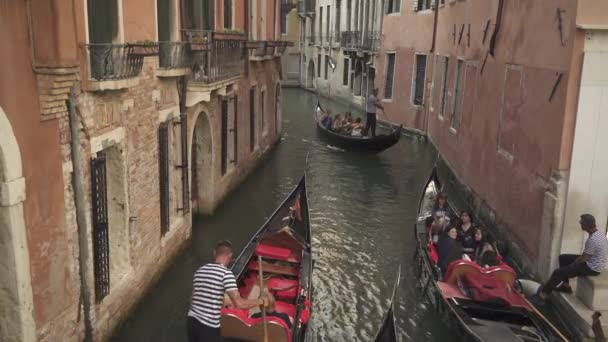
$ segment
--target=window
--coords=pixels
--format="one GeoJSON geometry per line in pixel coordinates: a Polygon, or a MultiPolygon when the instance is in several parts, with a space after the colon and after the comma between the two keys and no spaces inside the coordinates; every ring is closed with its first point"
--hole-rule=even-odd
{"type": "Polygon", "coordinates": [[[401,0],[385,0],[386,2],[386,12],[387,14],[394,13],[399,13],[400,11],[400,6],[401,0]]]}
{"type": "Polygon", "coordinates": [[[174,4],[173,0],[157,0],[157,15],[158,37],[158,42],[168,42],[172,40],[172,34],[175,23],[175,17],[174,4]]]}
{"type": "Polygon", "coordinates": [[[389,99],[393,98],[392,97],[393,89],[393,84],[395,65],[395,53],[390,53],[385,56],[387,57],[386,76],[384,94],[384,98],[389,99]]]}
{"type": "Polygon", "coordinates": [[[222,100],[221,103],[221,175],[225,175],[227,170],[228,148],[228,100],[222,100]]]}
{"type": "Polygon", "coordinates": [[[413,86],[414,84],[413,97],[413,104],[415,105],[422,106],[424,102],[425,78],[426,76],[426,55],[416,54],[416,61],[414,79],[413,86]]]}
{"type": "Polygon", "coordinates": [[[340,19],[341,13],[341,0],[336,0],[335,15],[335,29],[334,31],[337,37],[339,35],[341,28],[340,29],[341,21],[341,17],[340,19]]]}
{"type": "Polygon", "coordinates": [[[320,7],[319,24],[319,41],[322,42],[323,42],[323,7],[320,7]]]}
{"type": "Polygon", "coordinates": [[[181,12],[184,16],[183,19],[183,29],[188,29],[211,30],[215,28],[214,16],[215,10],[214,5],[215,1],[211,0],[182,0],[182,5],[181,12]]]}
{"type": "Polygon", "coordinates": [[[88,18],[89,34],[89,43],[93,44],[100,43],[116,43],[119,39],[118,35],[119,31],[118,8],[118,0],[88,0],[87,3],[88,18]]]}
{"type": "MultiPolygon", "coordinates": [[[[296,8],[297,4],[295,2],[283,0],[280,4],[281,8],[281,34],[287,34],[288,26],[287,22],[289,13],[295,8],[296,8]]],[[[305,31],[306,30],[302,29],[300,31],[302,35],[305,31]]],[[[302,21],[302,26],[304,26],[306,22],[302,21]]],[[[303,39],[300,41],[304,41],[303,39]]]]}
{"type": "Polygon", "coordinates": [[[348,86],[349,67],[349,59],[347,58],[344,59],[343,68],[343,84],[344,86],[348,86]]]}
{"type": "Polygon", "coordinates": [[[347,4],[346,21],[346,31],[350,31],[351,29],[351,24],[352,6],[352,0],[347,0],[347,4]]]}
{"type": "Polygon", "coordinates": [[[459,59],[457,63],[457,68],[456,73],[454,93],[454,104],[451,119],[451,128],[456,129],[458,128],[459,120],[459,114],[461,99],[461,84],[463,64],[463,60],[459,59]]]}
{"type": "Polygon", "coordinates": [[[324,79],[327,80],[328,78],[328,72],[329,60],[329,56],[325,55],[324,73],[324,79]]]}
{"type": "Polygon", "coordinates": [[[327,42],[329,42],[331,38],[330,35],[330,5],[327,6],[326,15],[326,28],[327,42]]]}
{"type": "Polygon", "coordinates": [[[267,134],[267,126],[266,111],[266,98],[266,94],[265,90],[261,90],[260,94],[261,116],[263,132],[263,134],[267,134]]]}
{"type": "Polygon", "coordinates": [[[170,177],[169,170],[169,122],[165,122],[160,124],[158,132],[159,163],[160,213],[161,235],[164,236],[169,231],[170,223],[170,198],[169,181],[170,177]]]}
{"type": "Polygon", "coordinates": [[[235,95],[233,102],[234,109],[233,124],[233,159],[231,162],[236,165],[238,161],[238,96],[235,95]]]}
{"type": "Polygon", "coordinates": [[[318,54],[317,67],[317,77],[321,77],[321,54],[318,54]]]}
{"type": "Polygon", "coordinates": [[[256,100],[255,93],[255,87],[251,87],[249,94],[250,116],[250,151],[254,151],[257,142],[256,139],[257,139],[256,132],[256,125],[255,98],[256,100]]]}
{"type": "Polygon", "coordinates": [[[415,10],[418,11],[432,9],[432,0],[416,0],[415,10]]]}
{"type": "Polygon", "coordinates": [[[224,28],[228,29],[232,29],[233,25],[232,24],[232,18],[233,14],[232,7],[232,1],[234,0],[224,0],[224,28]]]}
{"type": "Polygon", "coordinates": [[[444,118],[446,98],[447,88],[448,64],[449,60],[448,57],[438,56],[438,60],[436,72],[436,76],[441,77],[440,86],[435,88],[439,90],[439,117],[444,118]]]}

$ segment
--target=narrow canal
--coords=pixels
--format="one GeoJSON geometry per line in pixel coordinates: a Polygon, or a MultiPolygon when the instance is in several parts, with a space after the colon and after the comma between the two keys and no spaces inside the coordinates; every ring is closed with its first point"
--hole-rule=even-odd
{"type": "MultiPolygon", "coordinates": [[[[210,260],[212,247],[217,240],[230,239],[239,251],[306,170],[308,179],[314,249],[316,262],[313,278],[315,296],[308,341],[370,341],[381,324],[383,312],[387,308],[398,265],[402,264],[401,284],[396,312],[402,341],[444,341],[453,338],[445,325],[436,316],[432,307],[421,300],[421,292],[417,287],[412,262],[415,246],[412,230],[420,190],[430,171],[435,157],[431,147],[414,137],[404,136],[398,145],[376,156],[348,153],[324,144],[317,136],[311,115],[312,106],[317,102],[315,94],[295,89],[283,89],[283,140],[268,158],[216,212],[214,217],[195,219],[192,241],[118,332],[112,341],[186,341],[185,317],[189,303],[192,275],[196,268],[210,260]]],[[[323,99],[323,104],[334,111],[352,109],[323,99]]]]}

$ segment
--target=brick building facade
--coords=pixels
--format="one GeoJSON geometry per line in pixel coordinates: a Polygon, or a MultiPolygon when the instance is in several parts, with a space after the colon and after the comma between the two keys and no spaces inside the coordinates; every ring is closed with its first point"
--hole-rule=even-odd
{"type": "Polygon", "coordinates": [[[91,335],[95,340],[106,339],[158,278],[190,236],[193,212],[210,213],[236,187],[281,137],[280,91],[281,87],[281,58],[287,44],[280,41],[280,1],[137,0],[16,2],[4,0],[0,2],[0,36],[13,45],[0,56],[0,218],[0,268],[3,274],[0,286],[0,341],[75,341],[91,335]]]}

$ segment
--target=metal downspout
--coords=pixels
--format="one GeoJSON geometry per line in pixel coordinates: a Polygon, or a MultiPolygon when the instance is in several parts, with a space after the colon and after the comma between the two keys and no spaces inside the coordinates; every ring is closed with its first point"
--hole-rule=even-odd
{"type": "Polygon", "coordinates": [[[76,81],[72,87],[67,102],[71,137],[70,141],[72,165],[73,166],[72,177],[72,183],[76,213],[76,220],[78,232],[79,250],[79,274],[81,286],[80,291],[81,300],[83,304],[85,332],[84,341],[89,342],[93,341],[93,329],[91,319],[91,293],[87,278],[89,271],[88,265],[89,255],[89,247],[87,235],[86,214],[86,207],[82,184],[80,158],[78,120],[76,113],[76,104],[78,81],[76,81]]]}

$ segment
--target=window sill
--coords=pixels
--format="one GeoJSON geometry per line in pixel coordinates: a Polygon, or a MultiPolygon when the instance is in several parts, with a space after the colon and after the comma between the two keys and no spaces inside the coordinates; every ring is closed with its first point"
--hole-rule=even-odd
{"type": "Polygon", "coordinates": [[[449,129],[450,133],[451,133],[455,135],[457,135],[457,130],[453,127],[451,125],[449,129]]]}
{"type": "Polygon", "coordinates": [[[401,16],[401,13],[399,12],[394,12],[386,14],[386,16],[390,17],[397,16],[401,16]]]}
{"type": "Polygon", "coordinates": [[[93,92],[97,91],[118,90],[133,88],[139,84],[139,77],[130,78],[117,80],[105,80],[103,81],[89,80],[86,89],[93,92]]]}
{"type": "Polygon", "coordinates": [[[432,9],[423,9],[425,10],[420,10],[416,12],[417,14],[424,15],[433,14],[434,12],[434,10],[432,9]]]}
{"type": "Polygon", "coordinates": [[[386,103],[392,103],[393,101],[393,99],[391,98],[389,99],[382,99],[381,102],[386,103]]]}
{"type": "Polygon", "coordinates": [[[498,154],[503,157],[510,163],[512,163],[514,159],[513,155],[505,150],[499,147],[497,151],[498,154]]]}
{"type": "Polygon", "coordinates": [[[156,76],[162,78],[178,77],[187,75],[191,73],[191,69],[189,68],[177,68],[171,69],[159,68],[157,69],[156,70],[156,76]]]}
{"type": "Polygon", "coordinates": [[[440,115],[438,115],[438,119],[440,122],[444,122],[445,119],[444,116],[440,115]]]}

